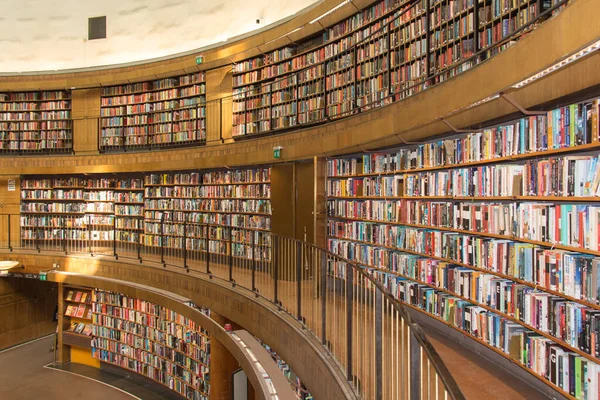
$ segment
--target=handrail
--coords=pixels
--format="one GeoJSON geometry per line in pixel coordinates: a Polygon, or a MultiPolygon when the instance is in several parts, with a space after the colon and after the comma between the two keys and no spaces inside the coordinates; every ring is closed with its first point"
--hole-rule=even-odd
{"type": "Polygon", "coordinates": [[[10,252],[33,251],[130,259],[145,263],[181,268],[188,273],[192,271],[230,283],[268,301],[294,318],[318,340],[336,361],[358,396],[367,399],[418,399],[424,392],[431,398],[463,400],[464,396],[449,371],[421,329],[404,307],[376,278],[371,276],[358,264],[312,244],[278,235],[265,230],[189,221],[163,215],[160,219],[142,221],[153,225],[144,230],[132,226],[120,228],[126,235],[118,239],[117,218],[126,221],[131,218],[115,216],[114,226],[94,232],[82,216],[66,216],[48,213],[46,222],[49,226],[39,223],[21,227],[19,214],[0,214],[0,230],[13,233],[13,238],[0,236],[0,248],[10,252]]]}

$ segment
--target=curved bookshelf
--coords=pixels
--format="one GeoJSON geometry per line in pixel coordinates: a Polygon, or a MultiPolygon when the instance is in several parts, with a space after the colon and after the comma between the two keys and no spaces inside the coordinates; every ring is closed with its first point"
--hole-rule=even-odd
{"type": "Polygon", "coordinates": [[[192,74],[140,83],[102,88],[100,116],[100,143],[99,147],[101,151],[122,150],[197,144],[206,142],[206,121],[205,72],[197,72],[192,74]]]}
{"type": "Polygon", "coordinates": [[[435,0],[387,0],[377,2],[354,15],[297,44],[288,45],[265,54],[236,63],[233,68],[233,138],[272,132],[341,117],[388,104],[414,94],[465,71],[512,45],[519,36],[534,29],[541,16],[546,17],[563,7],[566,2],[526,0],[511,5],[498,2],[435,0]]]}
{"type": "Polygon", "coordinates": [[[71,115],[71,102],[70,91],[61,91],[28,92],[14,93],[1,93],[0,110],[0,153],[13,154],[28,154],[71,153],[73,148],[73,139],[71,115]]]}
{"type": "Polygon", "coordinates": [[[597,390],[600,353],[596,344],[600,328],[600,287],[597,278],[600,267],[598,225],[600,213],[600,141],[597,99],[559,108],[542,115],[525,118],[472,133],[452,136],[412,147],[329,159],[327,175],[328,250],[356,261],[380,279],[393,294],[408,305],[460,331],[511,360],[569,398],[592,399],[597,390]]]}
{"type": "Polygon", "coordinates": [[[93,248],[95,252],[114,252],[118,242],[132,251],[139,251],[142,247],[149,251],[164,249],[176,252],[184,248],[199,257],[209,249],[211,253],[231,256],[241,260],[268,261],[270,256],[271,207],[270,167],[257,167],[252,169],[158,173],[148,174],[139,173],[110,175],[64,176],[60,178],[36,177],[23,177],[21,184],[21,242],[27,248],[47,245],[63,245],[65,251],[69,248],[80,249],[93,248]],[[259,250],[252,253],[253,245],[259,250]]]}
{"type": "Polygon", "coordinates": [[[121,294],[97,290],[92,290],[92,355],[99,360],[125,368],[154,380],[189,399],[208,400],[209,390],[210,339],[208,333],[192,321],[161,306],[145,301],[127,297],[121,294]]]}

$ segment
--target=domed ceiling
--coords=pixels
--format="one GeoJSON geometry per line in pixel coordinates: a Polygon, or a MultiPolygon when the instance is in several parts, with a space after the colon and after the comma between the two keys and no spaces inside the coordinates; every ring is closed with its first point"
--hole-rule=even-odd
{"type": "Polygon", "coordinates": [[[310,0],[80,0],[3,0],[3,11],[0,17],[0,73],[39,71],[49,71],[127,63],[171,55],[196,49],[221,42],[230,38],[262,28],[296,13],[319,1],[310,0]],[[89,40],[88,18],[106,16],[106,38],[89,40]]]}

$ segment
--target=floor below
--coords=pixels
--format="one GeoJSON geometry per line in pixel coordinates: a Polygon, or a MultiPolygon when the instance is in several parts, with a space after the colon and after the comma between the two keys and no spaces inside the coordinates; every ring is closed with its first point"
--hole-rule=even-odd
{"type": "Polygon", "coordinates": [[[451,373],[467,400],[490,399],[499,400],[542,399],[544,395],[523,381],[517,378],[504,369],[496,365],[491,361],[468,349],[434,329],[423,327],[429,340],[451,373]]]}
{"type": "Polygon", "coordinates": [[[121,400],[142,399],[146,400],[173,399],[183,399],[175,394],[171,394],[170,390],[134,374],[116,374],[102,369],[98,369],[77,364],[67,364],[60,368],[51,367],[54,354],[52,350],[54,335],[0,352],[0,383],[0,399],[25,400],[40,398],[47,400],[68,400],[72,399],[99,400],[121,400]]]}

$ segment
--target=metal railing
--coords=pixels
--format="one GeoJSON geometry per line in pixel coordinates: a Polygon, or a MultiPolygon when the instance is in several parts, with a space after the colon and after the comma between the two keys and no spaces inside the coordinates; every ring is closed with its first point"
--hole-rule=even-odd
{"type": "Polygon", "coordinates": [[[16,252],[45,252],[92,256],[103,255],[111,258],[136,260],[143,263],[180,268],[184,271],[205,274],[251,292],[267,300],[299,321],[329,351],[361,399],[464,399],[459,388],[421,329],[406,310],[380,283],[357,264],[311,244],[274,234],[260,227],[251,229],[163,217],[159,220],[145,220],[134,217],[115,217],[103,227],[92,225],[84,216],[44,215],[35,220],[28,216],[1,214],[0,219],[0,250],[16,252]]]}

